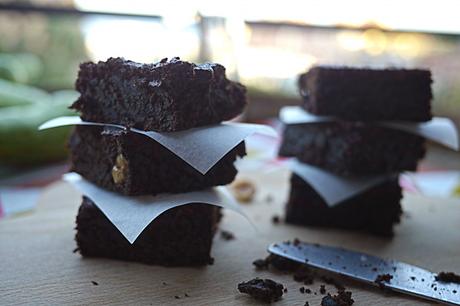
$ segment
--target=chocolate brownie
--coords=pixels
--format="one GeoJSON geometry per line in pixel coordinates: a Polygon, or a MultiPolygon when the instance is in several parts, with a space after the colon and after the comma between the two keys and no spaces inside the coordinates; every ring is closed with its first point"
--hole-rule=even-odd
{"type": "Polygon", "coordinates": [[[431,109],[432,92],[431,87],[432,80],[430,71],[417,69],[363,69],[347,67],[316,66],[300,76],[298,84],[303,101],[303,108],[316,115],[335,116],[343,119],[360,121],[383,120],[418,121],[427,121],[432,118],[431,109]]]}
{"type": "Polygon", "coordinates": [[[219,64],[209,63],[198,65],[184,61],[176,57],[169,60],[166,58],[157,63],[151,64],[142,64],[126,60],[122,58],[110,58],[105,62],[94,63],[90,62],[81,64],[75,88],[81,93],[79,99],[70,107],[81,112],[81,118],[87,121],[107,123],[114,123],[130,127],[134,127],[144,130],[152,130],[162,132],[183,130],[199,126],[215,124],[225,120],[230,120],[242,112],[246,104],[246,90],[244,86],[226,79],[225,68],[219,64]]]}
{"type": "Polygon", "coordinates": [[[399,223],[402,212],[400,201],[402,197],[401,189],[397,179],[390,179],[362,193],[344,201],[330,208],[321,197],[311,186],[298,176],[294,174],[291,177],[291,187],[289,199],[286,208],[286,222],[288,223],[309,226],[319,226],[367,231],[377,235],[386,236],[393,236],[393,225],[399,223]]]}
{"type": "Polygon", "coordinates": [[[134,243],[130,244],[118,230],[89,198],[83,196],[83,202],[79,209],[76,221],[76,228],[77,232],[75,238],[80,254],[85,257],[102,257],[157,265],[172,266],[190,266],[211,264],[213,260],[210,255],[211,246],[220,216],[219,208],[208,204],[192,204],[180,206],[167,211],[154,220],[142,233],[134,243]]]}
{"type": "Polygon", "coordinates": [[[418,161],[425,155],[425,141],[422,137],[402,131],[361,122],[353,122],[338,121],[321,123],[292,125],[287,125],[284,131],[283,141],[278,155],[298,158],[302,162],[317,166],[341,175],[364,175],[412,171],[416,170],[418,161]]]}
{"type": "Polygon", "coordinates": [[[141,134],[115,128],[88,126],[76,126],[69,143],[72,163],[71,170],[80,174],[86,179],[103,188],[126,195],[154,195],[160,193],[179,193],[199,190],[214,186],[227,184],[232,182],[237,173],[234,163],[237,157],[246,155],[244,141],[228,153],[204,175],[199,172],[180,158],[157,142],[141,134]]]}

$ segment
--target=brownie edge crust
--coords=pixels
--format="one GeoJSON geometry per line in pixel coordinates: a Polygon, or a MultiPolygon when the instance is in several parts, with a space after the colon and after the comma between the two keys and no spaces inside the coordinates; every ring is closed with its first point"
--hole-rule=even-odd
{"type": "Polygon", "coordinates": [[[101,61],[97,63],[88,62],[81,64],[76,83],[76,88],[80,95],[79,99],[70,107],[80,112],[82,120],[106,123],[113,123],[145,130],[163,132],[178,131],[200,126],[215,124],[234,118],[242,112],[246,104],[246,88],[239,83],[227,80],[224,66],[214,63],[207,63],[199,65],[183,61],[175,57],[169,60],[166,58],[154,64],[142,64],[126,60],[122,58],[110,58],[105,62],[101,61]]]}
{"type": "Polygon", "coordinates": [[[333,116],[346,120],[359,121],[391,120],[408,121],[427,121],[432,118],[431,109],[432,92],[431,87],[432,79],[430,70],[412,69],[373,69],[327,66],[317,66],[312,68],[306,73],[301,75],[298,82],[303,101],[303,107],[308,111],[316,115],[333,116]]]}
{"type": "Polygon", "coordinates": [[[330,208],[321,197],[311,186],[298,176],[294,174],[291,177],[291,188],[288,202],[286,206],[286,223],[308,226],[314,226],[358,230],[372,233],[376,235],[389,237],[393,236],[393,226],[400,222],[400,218],[402,211],[400,201],[402,197],[401,187],[399,186],[398,179],[390,179],[366,191],[330,208]]]}
{"type": "Polygon", "coordinates": [[[77,249],[83,257],[99,257],[138,262],[154,265],[173,266],[195,266],[211,264],[213,260],[210,254],[213,239],[220,217],[220,211],[218,207],[206,204],[190,204],[181,206],[168,210],[157,218],[147,227],[132,245],[126,239],[89,198],[83,196],[83,201],[79,209],[76,221],[76,235],[77,249]]]}

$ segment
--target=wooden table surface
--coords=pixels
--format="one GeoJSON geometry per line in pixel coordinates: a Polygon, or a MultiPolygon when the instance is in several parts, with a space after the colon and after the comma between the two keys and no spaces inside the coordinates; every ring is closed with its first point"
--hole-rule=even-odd
{"type": "MultiPolygon", "coordinates": [[[[342,231],[314,229],[271,223],[271,217],[275,214],[281,214],[288,187],[288,172],[280,171],[263,175],[246,172],[238,176],[252,180],[257,186],[256,199],[245,207],[246,211],[258,226],[259,232],[255,232],[245,219],[233,212],[227,211],[220,228],[234,232],[236,239],[231,241],[222,240],[218,234],[215,239],[212,252],[215,259],[215,265],[199,268],[167,268],[103,259],[84,259],[71,251],[75,248],[74,237],[74,222],[80,199],[79,194],[66,184],[59,182],[49,187],[42,197],[39,206],[33,213],[0,221],[0,304],[86,305],[90,304],[113,305],[259,305],[255,301],[237,291],[237,283],[256,277],[271,278],[286,285],[289,290],[276,305],[303,305],[308,300],[311,305],[320,305],[321,295],[299,293],[300,284],[293,281],[291,275],[269,271],[255,271],[251,263],[255,259],[265,257],[267,245],[272,242],[298,238],[306,241],[341,246],[411,263],[436,271],[445,270],[460,272],[460,200],[451,200],[427,198],[406,193],[403,203],[405,214],[401,224],[396,229],[396,237],[390,241],[368,235],[342,231]],[[265,201],[269,194],[274,201],[265,201]]],[[[346,287],[354,293],[355,305],[429,305],[431,303],[394,293],[384,293],[377,288],[361,285],[354,281],[344,280],[346,287]]],[[[310,288],[317,292],[321,283],[318,279],[310,288]]],[[[332,286],[326,286],[327,291],[336,292],[332,286]]]]}

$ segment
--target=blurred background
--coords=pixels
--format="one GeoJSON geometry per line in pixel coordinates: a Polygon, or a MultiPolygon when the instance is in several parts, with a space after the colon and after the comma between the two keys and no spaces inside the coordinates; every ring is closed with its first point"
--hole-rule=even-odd
{"type": "MultiPolygon", "coordinates": [[[[39,133],[35,130],[39,124],[55,116],[73,114],[66,108],[78,96],[73,90],[79,63],[89,60],[96,61],[118,56],[141,62],[154,62],[166,57],[179,56],[183,59],[195,62],[215,61],[225,65],[230,78],[240,81],[248,87],[250,103],[245,116],[248,121],[268,122],[277,116],[280,106],[300,104],[296,86],[297,75],[315,64],[329,64],[380,67],[392,66],[429,68],[433,72],[434,114],[438,116],[449,116],[460,126],[460,33],[459,2],[452,0],[424,1],[372,1],[360,0],[338,1],[296,1],[286,0],[271,4],[254,1],[169,1],[155,2],[144,0],[119,1],[115,0],[45,0],[11,1],[0,0],[0,189],[36,186],[41,186],[57,178],[66,168],[66,156],[65,145],[68,129],[57,129],[39,133]]],[[[421,170],[460,170],[458,154],[433,145],[421,170]]]]}

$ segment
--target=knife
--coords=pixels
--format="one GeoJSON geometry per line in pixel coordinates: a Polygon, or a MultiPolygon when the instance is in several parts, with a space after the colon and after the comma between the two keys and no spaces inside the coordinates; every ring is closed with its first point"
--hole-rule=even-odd
{"type": "Polygon", "coordinates": [[[377,286],[383,286],[389,289],[426,299],[451,305],[460,305],[460,284],[440,282],[435,279],[436,274],[416,266],[392,260],[386,260],[370,255],[340,248],[300,242],[290,242],[274,243],[269,246],[268,251],[276,255],[317,268],[326,270],[377,286]],[[388,281],[383,280],[379,282],[376,281],[378,277],[388,274],[393,277],[388,281]]]}

